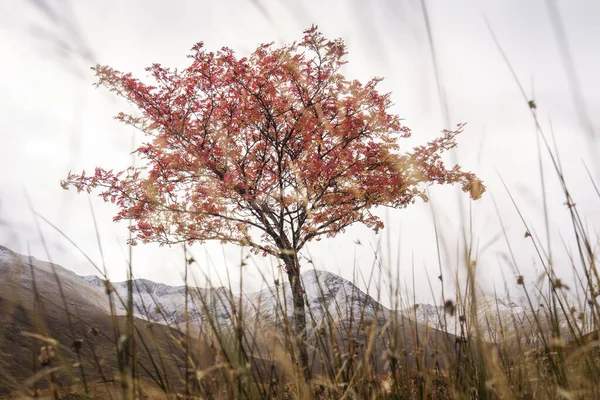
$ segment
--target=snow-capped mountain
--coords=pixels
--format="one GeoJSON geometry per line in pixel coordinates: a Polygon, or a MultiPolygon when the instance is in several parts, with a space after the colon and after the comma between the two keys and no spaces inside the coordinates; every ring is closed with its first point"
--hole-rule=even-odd
{"type": "MultiPolygon", "coordinates": [[[[60,266],[15,253],[0,245],[0,290],[5,296],[18,297],[31,302],[34,279],[38,290],[42,296],[57,304],[62,302],[56,280],[57,276],[70,306],[77,310],[83,310],[109,314],[110,308],[106,292],[111,292],[116,313],[123,316],[126,312],[127,296],[127,282],[111,282],[109,286],[98,276],[80,276],[60,266]]],[[[199,326],[209,318],[220,326],[231,326],[237,313],[241,312],[248,321],[255,321],[273,326],[280,326],[285,319],[291,320],[293,314],[292,295],[289,282],[283,280],[256,293],[233,294],[226,287],[210,288],[187,287],[187,313],[191,327],[199,326]]],[[[374,320],[381,326],[389,319],[393,312],[362,291],[351,282],[333,273],[316,270],[307,270],[302,273],[301,277],[306,295],[307,317],[310,329],[313,320],[318,328],[328,319],[342,325],[351,321],[374,320]]],[[[175,327],[183,327],[186,322],[186,286],[172,286],[143,279],[137,279],[132,282],[134,291],[133,299],[134,315],[139,318],[175,327]]],[[[507,334],[513,333],[516,328],[532,327],[535,322],[535,314],[512,302],[482,297],[478,301],[476,318],[483,338],[492,339],[501,331],[507,334]]],[[[466,325],[473,326],[473,318],[458,306],[452,316],[443,305],[418,304],[400,311],[399,315],[404,319],[412,320],[421,325],[456,335],[463,333],[466,325]],[[467,315],[467,321],[461,321],[461,315],[467,315]]],[[[543,310],[539,309],[537,316],[542,323],[547,323],[543,310]]],[[[560,325],[567,329],[566,323],[561,318],[560,325]]]]}
{"type": "MultiPolygon", "coordinates": [[[[314,318],[317,325],[323,322],[324,318],[330,318],[335,321],[347,321],[351,319],[358,321],[361,317],[371,319],[382,316],[390,311],[358,288],[351,282],[333,273],[317,270],[308,270],[301,274],[301,278],[306,296],[307,302],[307,312],[310,318],[314,318]]],[[[281,284],[264,289],[259,292],[244,295],[244,297],[256,315],[263,319],[274,321],[275,310],[279,308],[280,315],[284,313],[291,318],[293,300],[289,281],[281,284]]]]}
{"type": "MultiPolygon", "coordinates": [[[[34,280],[40,294],[54,303],[62,304],[56,277],[60,280],[62,290],[69,303],[78,308],[109,314],[110,310],[107,292],[111,294],[116,315],[125,315],[127,300],[127,282],[112,282],[108,284],[98,276],[80,276],[60,266],[15,253],[4,247],[0,247],[0,271],[2,275],[0,287],[8,287],[2,292],[26,299],[32,298],[34,280]]],[[[293,314],[292,295],[289,282],[286,280],[255,293],[233,294],[226,287],[210,288],[187,287],[187,308],[190,322],[198,324],[210,317],[220,325],[225,326],[232,324],[232,318],[241,304],[241,312],[252,321],[278,325],[284,317],[291,318],[293,314]]],[[[318,326],[326,317],[338,322],[346,322],[352,319],[357,321],[361,318],[382,320],[391,312],[350,282],[335,274],[326,271],[308,270],[300,275],[306,293],[308,322],[314,320],[318,326]]],[[[132,281],[134,313],[136,317],[171,326],[180,326],[186,322],[186,286],[172,286],[143,279],[136,279],[132,281]]]]}
{"type": "MultiPolygon", "coordinates": [[[[239,295],[234,295],[225,287],[210,289],[188,287],[188,299],[187,310],[191,324],[205,322],[209,314],[220,325],[230,325],[234,314],[240,307],[247,320],[278,325],[284,317],[291,318],[293,314],[293,302],[289,281],[266,288],[258,292],[239,295]]],[[[390,311],[348,281],[332,273],[324,271],[307,270],[301,276],[307,299],[307,317],[318,325],[326,318],[344,322],[352,319],[358,321],[361,317],[369,319],[382,318],[390,311]]],[[[171,286],[142,279],[135,279],[133,283],[134,314],[138,317],[161,323],[180,326],[185,322],[186,286],[171,286]]],[[[127,282],[111,283],[111,287],[122,301],[115,301],[115,308],[124,314],[127,295],[127,282]]],[[[104,281],[96,276],[87,276],[80,278],[101,290],[105,290],[104,281]]]]}
{"type": "MultiPolygon", "coordinates": [[[[186,286],[172,286],[145,279],[136,279],[132,281],[134,316],[159,323],[177,326],[185,322],[186,302],[186,286]]],[[[188,287],[188,297],[187,312],[191,321],[206,320],[206,312],[210,312],[222,324],[227,325],[232,315],[231,300],[236,298],[224,287],[211,289],[188,287]]],[[[110,292],[114,294],[114,304],[117,311],[124,314],[126,310],[128,291],[127,281],[122,282],[111,282],[108,287],[110,292]]],[[[106,291],[107,286],[104,280],[96,276],[80,277],[97,288],[106,291]]]]}
{"type": "MultiPolygon", "coordinates": [[[[464,315],[472,319],[471,312],[462,310],[452,305],[449,306],[425,304],[421,303],[402,311],[406,316],[420,323],[457,335],[461,334],[461,328],[467,320],[460,317],[464,315]]],[[[481,297],[478,302],[476,313],[477,322],[480,328],[499,328],[498,324],[502,321],[508,321],[514,317],[519,318],[523,314],[525,310],[513,302],[506,302],[500,299],[490,299],[481,297]]],[[[470,326],[473,321],[468,321],[470,326]]]]}
{"type": "MultiPolygon", "coordinates": [[[[490,298],[482,295],[477,300],[477,305],[474,318],[472,310],[465,310],[453,305],[448,307],[425,304],[419,304],[403,310],[402,314],[408,318],[422,324],[459,336],[470,330],[469,335],[477,334],[475,329],[476,325],[480,334],[486,341],[503,340],[517,337],[524,341],[530,342],[539,340],[538,334],[540,326],[548,334],[554,330],[551,316],[543,305],[537,308],[535,312],[512,301],[507,301],[497,298],[490,298]]],[[[576,319],[572,316],[567,317],[557,308],[558,324],[562,337],[569,341],[572,337],[572,329],[580,329],[583,334],[588,333],[591,328],[589,322],[593,316],[589,312],[579,313],[580,317],[576,319]]]]}

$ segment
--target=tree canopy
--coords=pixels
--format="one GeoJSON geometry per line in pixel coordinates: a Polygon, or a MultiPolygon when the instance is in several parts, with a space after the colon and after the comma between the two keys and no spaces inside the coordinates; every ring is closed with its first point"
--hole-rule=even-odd
{"type": "Polygon", "coordinates": [[[297,253],[307,242],[324,236],[333,237],[353,223],[362,223],[376,231],[383,227],[383,222],[372,210],[378,206],[403,208],[420,198],[426,201],[425,188],[432,184],[458,184],[476,200],[486,189],[473,173],[462,171],[459,165],[447,168],[441,158],[442,153],[456,145],[456,137],[464,127],[443,131],[438,139],[401,153],[400,142],[412,134],[397,115],[391,113],[391,95],[377,92],[379,77],[364,83],[344,77],[340,72],[346,52],[343,40],[327,40],[316,27],[305,30],[302,41],[279,47],[269,44],[260,45],[249,57],[237,57],[230,48],[209,53],[200,42],[192,48],[190,65],[181,71],[155,64],[146,69],[154,79],[151,85],[107,66],[95,66],[98,83],[133,103],[140,110],[136,115],[120,113],[118,119],[139,129],[148,138],[135,151],[142,161],[141,166],[117,172],[97,167],[93,174],[70,174],[61,184],[64,188],[75,187],[78,191],[99,188],[101,196],[119,207],[115,220],[133,219],[134,240],[167,244],[216,240],[249,246],[257,252],[283,258],[288,251],[297,253]]]}

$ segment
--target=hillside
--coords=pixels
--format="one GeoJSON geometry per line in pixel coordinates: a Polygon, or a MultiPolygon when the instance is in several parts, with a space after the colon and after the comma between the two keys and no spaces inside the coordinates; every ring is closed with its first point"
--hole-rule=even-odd
{"type": "MultiPolygon", "coordinates": [[[[78,359],[72,347],[81,340],[81,361],[88,382],[109,381],[118,375],[116,345],[125,331],[125,317],[112,318],[108,310],[108,302],[102,290],[97,289],[75,274],[59,266],[13,253],[4,247],[0,248],[0,396],[18,390],[24,390],[26,382],[30,388],[45,388],[47,374],[33,378],[38,374],[49,371],[56,364],[74,366],[78,359]],[[43,346],[51,342],[55,355],[54,364],[44,365],[40,363],[43,346]],[[59,278],[70,314],[68,319],[54,277],[54,270],[59,278]],[[38,296],[34,296],[34,280],[38,296]]],[[[135,325],[137,341],[146,343],[147,348],[138,349],[138,368],[140,379],[151,382],[159,375],[170,377],[170,385],[180,386],[184,359],[181,349],[174,345],[173,339],[181,335],[178,331],[159,324],[149,325],[146,321],[136,318],[135,325]],[[155,358],[159,353],[164,355],[160,374],[156,372],[150,360],[150,354],[155,358]]],[[[198,355],[197,363],[201,367],[207,367],[214,362],[214,352],[202,342],[194,340],[193,345],[198,355]]],[[[79,376],[79,368],[63,369],[54,372],[57,382],[67,385],[72,383],[72,376],[79,376]]]]}
{"type": "MultiPolygon", "coordinates": [[[[127,282],[115,282],[108,285],[98,276],[80,276],[60,266],[17,254],[2,246],[0,254],[0,292],[2,329],[0,335],[2,358],[0,373],[6,378],[0,386],[0,393],[19,388],[40,369],[39,359],[43,344],[38,336],[32,338],[31,333],[56,340],[57,358],[72,364],[78,361],[71,345],[82,339],[81,358],[89,380],[110,380],[117,374],[116,349],[124,329],[125,302],[118,301],[127,299],[127,282]],[[106,290],[108,286],[113,301],[114,313],[112,317],[106,290]]],[[[333,356],[335,345],[362,351],[369,339],[369,327],[374,327],[378,333],[373,344],[374,364],[382,371],[389,367],[384,355],[391,342],[399,343],[408,363],[414,363],[416,339],[433,349],[423,359],[430,367],[441,361],[434,359],[434,350],[453,342],[452,336],[420,323],[415,324],[407,317],[387,309],[347,280],[329,272],[309,270],[302,274],[308,305],[310,346],[316,372],[320,370],[325,353],[333,356]],[[323,346],[324,332],[331,336],[324,353],[317,351],[315,346],[323,346]]],[[[193,353],[198,365],[208,367],[215,362],[213,347],[223,345],[215,341],[215,328],[222,335],[233,337],[240,313],[243,317],[244,342],[255,350],[249,355],[254,373],[266,373],[274,367],[272,360],[278,357],[274,344],[284,349],[286,345],[282,338],[283,330],[292,325],[291,294],[286,281],[254,293],[233,294],[226,288],[188,288],[188,314],[192,337],[201,334],[202,340],[193,340],[193,353]]],[[[147,379],[157,382],[160,376],[173,385],[181,384],[184,359],[180,340],[186,328],[186,290],[184,286],[172,286],[137,278],[133,282],[135,326],[138,338],[142,338],[143,348],[138,348],[139,373],[147,379]],[[148,354],[166,356],[167,364],[158,366],[152,363],[148,354]]],[[[58,379],[68,383],[67,376],[77,376],[78,369],[58,373],[58,379]]],[[[31,386],[45,387],[45,380],[40,380],[31,386]]]]}

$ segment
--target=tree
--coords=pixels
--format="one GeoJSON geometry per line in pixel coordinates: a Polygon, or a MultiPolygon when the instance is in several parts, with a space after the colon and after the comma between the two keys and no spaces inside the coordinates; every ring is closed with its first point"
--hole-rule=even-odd
{"type": "Polygon", "coordinates": [[[215,53],[205,51],[201,42],[192,48],[191,65],[180,72],[155,64],[147,69],[155,80],[153,86],[106,66],[94,66],[98,81],[97,86],[104,86],[133,103],[141,112],[135,115],[120,113],[118,119],[141,130],[149,139],[135,150],[143,162],[143,166],[118,172],[96,168],[94,175],[71,174],[61,183],[64,188],[74,187],[79,191],[100,188],[100,196],[121,208],[113,220],[132,219],[134,242],[189,243],[217,240],[250,247],[252,251],[280,258],[289,279],[293,295],[295,329],[299,338],[300,362],[308,376],[306,317],[298,254],[309,241],[334,236],[358,221],[378,232],[383,226],[382,220],[371,210],[379,205],[402,209],[419,198],[426,200],[426,185],[458,183],[477,200],[486,188],[472,173],[463,172],[458,165],[448,170],[441,160],[441,153],[455,146],[455,138],[462,130],[462,124],[455,131],[444,131],[438,139],[402,154],[397,139],[409,137],[411,133],[398,116],[389,112],[391,105],[390,95],[377,92],[379,77],[363,83],[346,79],[340,72],[346,52],[343,40],[328,40],[314,26],[305,31],[302,41],[276,48],[271,44],[260,45],[249,57],[236,58],[232,50],[224,48],[215,53]]]}

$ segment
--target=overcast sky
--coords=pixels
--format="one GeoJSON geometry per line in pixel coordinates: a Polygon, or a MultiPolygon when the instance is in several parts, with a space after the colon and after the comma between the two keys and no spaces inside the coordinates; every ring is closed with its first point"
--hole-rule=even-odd
{"type": "MultiPolygon", "coordinates": [[[[90,201],[96,216],[107,268],[112,279],[125,279],[127,225],[111,223],[116,207],[97,198],[62,190],[58,182],[70,171],[92,170],[96,166],[119,169],[129,166],[132,137],[139,143],[144,138],[111,118],[127,104],[103,89],[93,89],[94,77],[89,67],[99,62],[144,78],[144,67],[156,62],[169,66],[186,67],[190,47],[201,40],[212,51],[226,45],[244,56],[264,41],[282,43],[300,39],[303,31],[315,22],[329,38],[344,37],[349,53],[344,73],[352,78],[386,77],[381,89],[393,92],[394,109],[414,132],[403,148],[432,139],[446,124],[440,103],[421,3],[415,0],[341,1],[101,1],[17,0],[0,3],[0,172],[0,243],[17,251],[52,260],[80,274],[94,273],[93,269],[63,237],[39,221],[50,255],[45,254],[25,192],[36,211],[60,228],[97,263],[102,264],[90,207],[90,201]]],[[[513,284],[515,274],[504,259],[507,250],[495,210],[495,199],[521,268],[530,283],[542,272],[530,242],[523,237],[525,230],[501,183],[500,174],[541,239],[545,234],[535,126],[528,109],[485,24],[488,20],[529,97],[536,100],[539,117],[547,136],[553,128],[568,183],[593,235],[599,226],[598,198],[586,175],[584,161],[597,176],[593,156],[598,151],[588,133],[600,131],[600,1],[556,0],[591,127],[586,125],[578,113],[546,3],[541,0],[464,1],[426,1],[441,78],[448,104],[450,128],[461,121],[468,124],[454,155],[464,169],[476,172],[490,189],[480,201],[470,203],[457,187],[432,188],[432,204],[418,204],[404,210],[379,210],[387,220],[385,232],[377,236],[359,225],[336,237],[310,245],[304,255],[312,257],[317,268],[328,270],[351,279],[355,267],[368,279],[377,246],[381,245],[384,269],[400,267],[401,284],[411,287],[413,266],[417,300],[431,300],[427,274],[431,277],[435,298],[439,299],[440,286],[431,205],[435,211],[449,256],[442,257],[445,274],[457,269],[457,242],[467,224],[461,222],[457,197],[462,197],[464,211],[471,205],[473,238],[481,247],[492,241],[477,257],[480,286],[489,293],[496,287],[503,291],[502,274],[513,284]]],[[[183,267],[182,249],[140,244],[132,253],[136,275],[171,284],[180,284],[183,267]]],[[[561,240],[572,246],[573,236],[566,207],[548,157],[544,156],[549,202],[550,230],[559,273],[567,280],[571,278],[561,240]]],[[[215,244],[193,246],[196,273],[227,278],[227,266],[233,285],[239,286],[240,248],[215,244]]],[[[271,282],[276,260],[259,258],[244,270],[244,289],[257,290],[262,286],[259,271],[271,282]]],[[[454,281],[445,279],[446,289],[453,290],[454,281]]]]}

